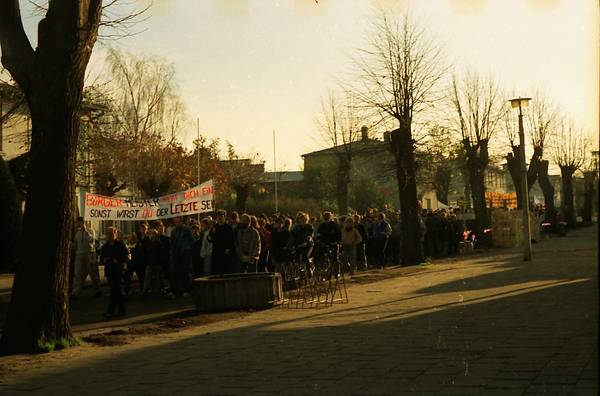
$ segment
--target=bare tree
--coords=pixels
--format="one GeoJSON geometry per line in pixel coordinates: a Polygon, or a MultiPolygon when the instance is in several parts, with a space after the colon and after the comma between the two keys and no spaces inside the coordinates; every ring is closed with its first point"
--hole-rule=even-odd
{"type": "Polygon", "coordinates": [[[368,130],[367,126],[361,127],[360,118],[358,117],[356,108],[352,103],[350,97],[346,96],[345,100],[339,98],[334,93],[330,92],[326,99],[321,99],[321,112],[317,120],[317,123],[322,139],[326,144],[333,151],[336,163],[335,182],[337,206],[339,214],[347,213],[348,207],[349,186],[351,179],[352,160],[356,152],[361,149],[358,146],[361,139],[368,140],[368,130]]]}
{"type": "Polygon", "coordinates": [[[87,166],[92,168],[97,192],[111,195],[127,187],[136,187],[149,196],[161,195],[171,188],[182,184],[175,181],[179,175],[186,172],[167,165],[171,163],[185,163],[184,159],[188,154],[182,152],[178,139],[185,122],[184,108],[181,100],[177,94],[177,88],[174,82],[174,69],[172,65],[157,57],[147,56],[138,56],[111,49],[107,58],[108,62],[107,80],[86,89],[86,97],[93,105],[106,107],[98,117],[86,117],[84,135],[81,140],[80,157],[89,160],[87,166]]]}
{"type": "Polygon", "coordinates": [[[435,125],[429,130],[427,139],[416,154],[419,165],[418,167],[417,178],[420,179],[420,185],[427,185],[433,188],[439,201],[448,204],[448,198],[451,184],[456,172],[459,168],[460,160],[460,151],[462,147],[457,146],[448,129],[439,125],[435,125]]]}
{"type": "Polygon", "coordinates": [[[580,169],[586,162],[587,156],[587,143],[582,131],[576,130],[572,122],[567,122],[563,120],[557,126],[556,133],[553,137],[552,146],[552,153],[554,161],[559,167],[561,172],[561,211],[569,227],[574,227],[576,224],[576,215],[574,205],[573,178],[574,173],[580,169]]]}
{"type": "Polygon", "coordinates": [[[245,158],[240,156],[236,151],[233,145],[227,141],[227,155],[226,159],[221,161],[221,167],[226,183],[218,188],[222,190],[229,188],[235,192],[236,198],[235,206],[237,211],[242,212],[246,211],[246,205],[247,201],[258,182],[261,174],[264,170],[264,162],[260,161],[258,154],[254,154],[245,158]]]}
{"type": "Polygon", "coordinates": [[[116,120],[120,133],[134,142],[141,142],[147,139],[157,136],[164,138],[170,141],[175,139],[184,122],[182,102],[176,93],[175,72],[173,65],[157,57],[131,54],[114,49],[110,49],[107,56],[107,60],[109,65],[110,77],[105,87],[110,109],[116,120]]]}
{"type": "Polygon", "coordinates": [[[46,13],[39,23],[36,49],[32,47],[23,27],[18,0],[0,1],[0,45],[2,52],[2,62],[22,91],[30,110],[32,123],[32,137],[28,172],[29,190],[26,204],[21,241],[36,241],[36,250],[23,245],[19,250],[11,300],[0,343],[4,353],[29,352],[35,350],[39,343],[61,339],[72,339],[69,320],[67,286],[70,243],[73,220],[72,216],[76,151],[79,129],[78,115],[81,104],[85,71],[98,33],[102,4],[102,0],[50,1],[46,13]],[[39,238],[40,229],[45,231],[45,238],[39,238]]]}
{"type": "MultiPolygon", "coordinates": [[[[533,151],[528,167],[527,176],[527,183],[529,190],[537,179],[544,194],[546,211],[546,221],[553,222],[554,214],[554,189],[548,178],[548,164],[543,162],[544,145],[549,134],[553,130],[557,115],[557,109],[542,90],[536,90],[525,115],[525,132],[529,138],[533,151]]],[[[517,195],[518,208],[522,207],[522,198],[520,168],[520,145],[518,133],[518,123],[514,110],[507,107],[504,120],[504,128],[512,151],[506,155],[507,166],[514,184],[517,195]]]]}
{"type": "Polygon", "coordinates": [[[452,92],[451,99],[454,111],[454,125],[460,132],[466,157],[466,162],[474,210],[476,218],[475,232],[484,245],[490,242],[485,240],[483,230],[490,227],[490,219],[486,208],[485,195],[486,187],[484,182],[486,169],[490,161],[489,154],[489,143],[496,132],[503,115],[504,101],[497,83],[491,77],[483,78],[474,73],[467,73],[461,80],[455,75],[452,80],[452,92]]]}
{"type": "Polygon", "coordinates": [[[415,143],[413,132],[414,117],[428,108],[439,98],[437,88],[446,70],[442,65],[440,48],[429,39],[421,28],[406,14],[401,18],[392,17],[384,13],[374,27],[374,33],[369,39],[369,47],[361,50],[362,57],[356,61],[359,71],[358,86],[355,92],[358,103],[378,116],[383,124],[393,122],[398,128],[390,133],[391,145],[395,160],[401,211],[401,225],[403,238],[402,251],[402,262],[406,265],[418,264],[424,259],[419,222],[419,209],[416,184],[415,143]]]}

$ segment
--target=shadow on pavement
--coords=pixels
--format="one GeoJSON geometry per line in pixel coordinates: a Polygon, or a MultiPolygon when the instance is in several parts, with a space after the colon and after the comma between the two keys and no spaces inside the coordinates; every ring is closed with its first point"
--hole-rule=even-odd
{"type": "Polygon", "coordinates": [[[372,305],[360,314],[353,308],[211,333],[198,329],[196,334],[157,346],[114,353],[78,366],[71,366],[34,377],[5,391],[37,389],[47,394],[63,392],[133,393],[152,394],[240,394],[265,393],[306,394],[396,394],[416,392],[420,394],[522,394],[526,393],[567,394],[598,394],[598,274],[597,267],[588,256],[587,260],[567,259],[552,266],[546,258],[526,264],[509,262],[504,270],[472,278],[464,285],[458,281],[421,289],[426,294],[463,290],[468,286],[485,289],[540,280],[548,282],[514,288],[507,292],[491,291],[480,298],[412,309],[404,304],[425,294],[372,305]]]}

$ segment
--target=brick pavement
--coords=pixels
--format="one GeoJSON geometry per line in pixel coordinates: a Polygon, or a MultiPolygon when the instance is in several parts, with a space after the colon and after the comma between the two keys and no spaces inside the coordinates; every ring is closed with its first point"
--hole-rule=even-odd
{"type": "Polygon", "coordinates": [[[393,394],[448,395],[598,394],[598,264],[597,227],[571,232],[568,237],[546,240],[534,246],[534,262],[524,264],[516,251],[494,251],[465,260],[436,263],[424,271],[365,285],[354,285],[349,289],[350,303],[323,309],[291,309],[277,308],[248,315],[242,320],[228,320],[187,329],[181,332],[142,337],[130,344],[119,347],[101,347],[88,345],[43,356],[25,358],[28,368],[3,373],[0,383],[0,394],[123,394],[190,394],[252,394],[357,394],[382,395],[393,394]]]}

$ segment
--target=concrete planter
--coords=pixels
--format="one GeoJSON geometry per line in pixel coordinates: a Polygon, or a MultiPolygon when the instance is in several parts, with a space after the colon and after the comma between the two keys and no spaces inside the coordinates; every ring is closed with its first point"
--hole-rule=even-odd
{"type": "Polygon", "coordinates": [[[233,274],[217,275],[193,279],[194,297],[197,310],[201,312],[207,312],[249,309],[263,309],[279,304],[283,297],[281,275],[277,273],[237,273],[233,274]]]}

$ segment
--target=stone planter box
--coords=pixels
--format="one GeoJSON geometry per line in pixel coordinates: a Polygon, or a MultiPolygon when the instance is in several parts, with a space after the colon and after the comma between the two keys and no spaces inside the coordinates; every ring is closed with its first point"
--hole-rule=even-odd
{"type": "Polygon", "coordinates": [[[201,312],[208,312],[251,309],[265,309],[281,303],[283,295],[281,274],[277,273],[233,273],[235,274],[216,275],[194,279],[193,284],[195,302],[197,310],[201,312]]]}

